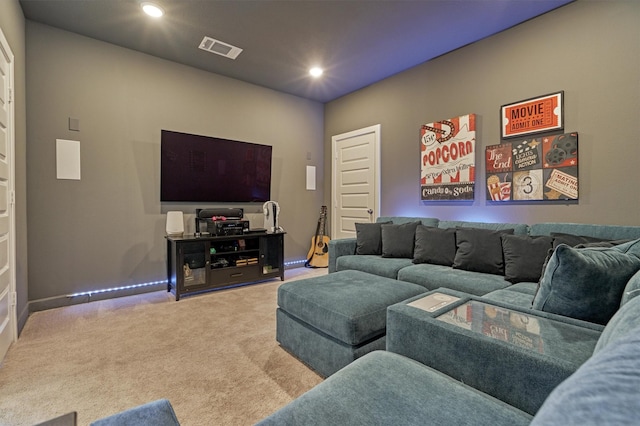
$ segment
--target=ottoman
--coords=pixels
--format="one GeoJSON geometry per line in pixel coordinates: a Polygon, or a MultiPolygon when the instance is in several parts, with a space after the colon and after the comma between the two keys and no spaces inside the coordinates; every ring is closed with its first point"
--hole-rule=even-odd
{"type": "Polygon", "coordinates": [[[426,292],[425,288],[419,285],[378,276],[359,271],[347,270],[326,275],[282,284],[278,290],[278,300],[276,338],[280,345],[322,376],[327,377],[366,353],[385,348],[386,312],[388,306],[426,292]]]}

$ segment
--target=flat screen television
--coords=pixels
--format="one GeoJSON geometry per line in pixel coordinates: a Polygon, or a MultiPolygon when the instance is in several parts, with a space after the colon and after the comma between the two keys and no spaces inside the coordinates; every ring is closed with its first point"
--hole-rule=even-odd
{"type": "Polygon", "coordinates": [[[271,146],[212,137],[162,130],[161,135],[161,201],[174,202],[232,202],[236,203],[255,202],[264,202],[270,199],[272,147],[271,146]]]}

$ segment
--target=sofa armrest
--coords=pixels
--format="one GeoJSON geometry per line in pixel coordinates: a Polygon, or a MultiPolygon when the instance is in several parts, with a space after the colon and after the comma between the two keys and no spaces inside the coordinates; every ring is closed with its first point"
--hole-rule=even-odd
{"type": "MultiPolygon", "coordinates": [[[[409,357],[530,414],[535,414],[551,391],[590,357],[602,330],[585,323],[585,327],[545,315],[538,316],[536,311],[526,310],[526,315],[533,321],[546,318],[545,328],[541,327],[540,337],[525,341],[531,336],[524,333],[518,336],[519,342],[509,339],[503,340],[485,335],[494,332],[490,323],[486,325],[487,329],[459,326],[439,320],[438,316],[466,303],[470,298],[462,298],[458,303],[432,313],[407,305],[412,299],[389,307],[387,314],[387,331],[386,340],[387,350],[409,357]]],[[[496,335],[509,336],[509,332],[498,328],[496,335]]],[[[476,315],[478,310],[474,308],[474,312],[468,315],[476,315]]]]}
{"type": "Polygon", "coordinates": [[[330,240],[328,246],[329,260],[328,271],[329,273],[336,272],[336,262],[338,257],[345,255],[354,255],[356,252],[356,238],[342,238],[344,239],[330,240]]]}

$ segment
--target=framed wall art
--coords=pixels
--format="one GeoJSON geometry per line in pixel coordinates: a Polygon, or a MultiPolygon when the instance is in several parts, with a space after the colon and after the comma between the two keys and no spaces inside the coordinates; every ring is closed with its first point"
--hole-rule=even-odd
{"type": "Polygon", "coordinates": [[[474,200],[475,168],[476,118],[474,113],[458,117],[426,124],[421,127],[420,136],[421,177],[420,188],[422,201],[463,200],[474,200]]]}
{"type": "Polygon", "coordinates": [[[487,146],[485,150],[487,195],[486,199],[490,201],[578,200],[578,133],[562,133],[559,134],[516,140],[496,145],[487,146]]]}
{"type": "Polygon", "coordinates": [[[564,129],[563,105],[564,91],[554,93],[501,106],[501,138],[511,138],[536,133],[555,131],[564,129]]]}

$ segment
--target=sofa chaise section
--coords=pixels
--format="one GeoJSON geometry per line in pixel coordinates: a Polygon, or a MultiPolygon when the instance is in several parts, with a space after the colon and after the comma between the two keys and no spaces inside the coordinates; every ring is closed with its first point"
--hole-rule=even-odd
{"type": "Polygon", "coordinates": [[[526,425],[530,423],[531,416],[485,394],[452,379],[411,359],[386,351],[375,351],[357,360],[258,424],[263,425],[344,425],[358,426],[383,425],[406,426],[426,424],[441,425],[526,425]]]}

